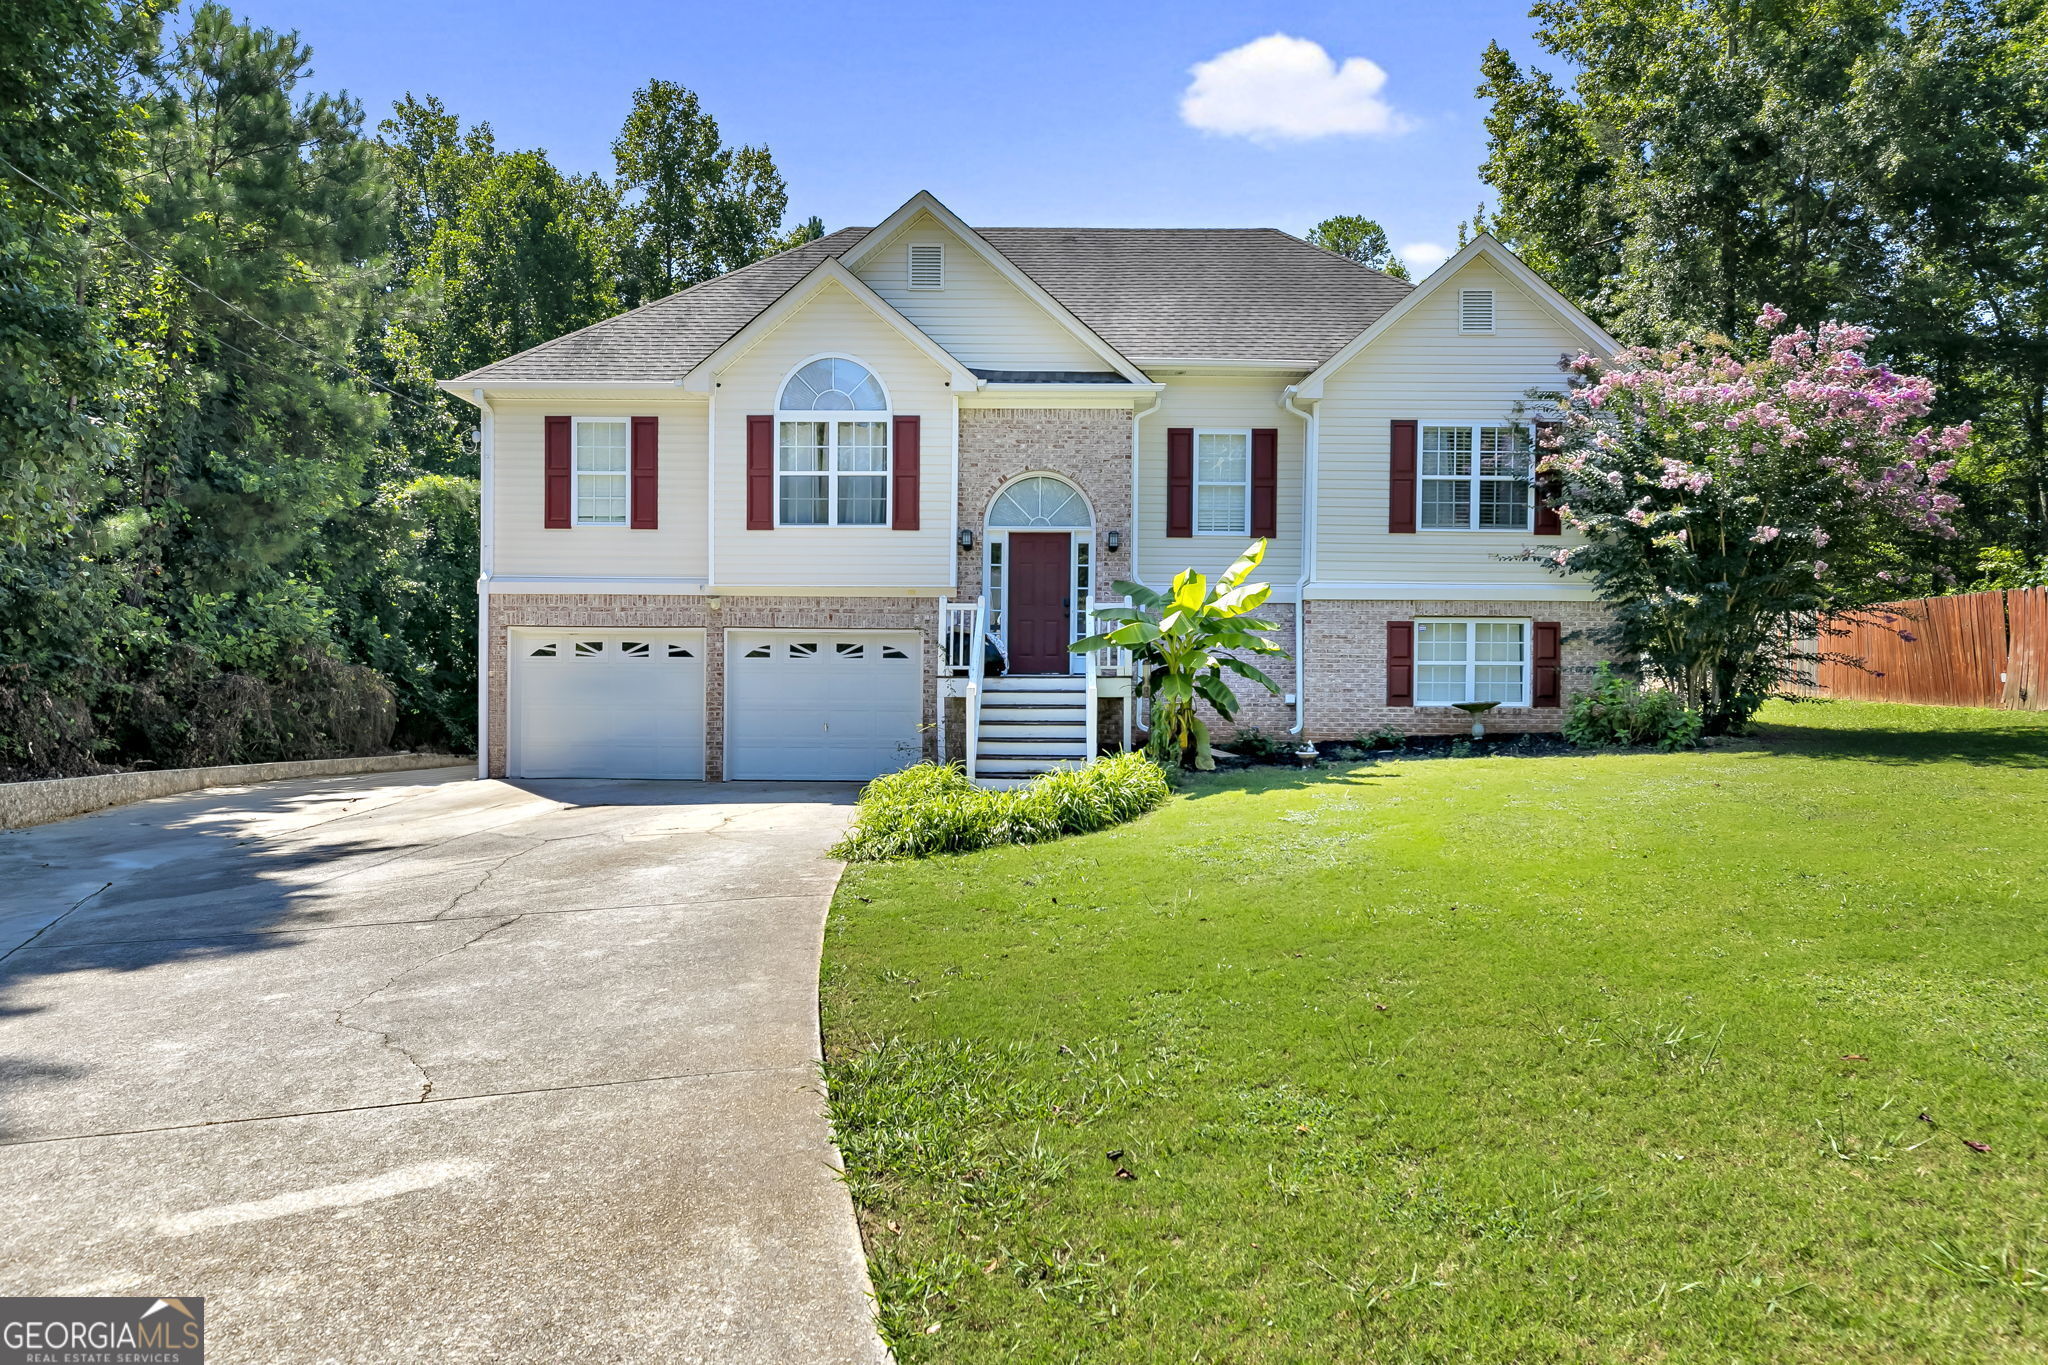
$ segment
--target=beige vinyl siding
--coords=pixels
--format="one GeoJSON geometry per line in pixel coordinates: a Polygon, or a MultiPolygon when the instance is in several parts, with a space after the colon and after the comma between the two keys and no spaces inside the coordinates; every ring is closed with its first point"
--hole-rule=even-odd
{"type": "Polygon", "coordinates": [[[859,299],[837,284],[827,284],[727,365],[716,377],[716,587],[730,591],[752,588],[944,588],[952,582],[951,510],[954,425],[953,395],[941,367],[859,299]],[[890,397],[892,415],[918,415],[921,419],[920,531],[839,527],[786,527],[768,531],[748,531],[746,511],[746,420],[749,414],[774,414],[781,387],[795,367],[821,354],[849,355],[877,375],[890,397]]]}
{"type": "Polygon", "coordinates": [[[1112,366],[972,249],[928,214],[920,213],[854,268],[856,276],[967,366],[990,369],[1106,371],[1112,366]],[[944,285],[936,290],[908,287],[908,247],[913,243],[937,243],[944,247],[944,285]]]}
{"type": "Polygon", "coordinates": [[[494,417],[494,574],[498,576],[567,576],[701,578],[707,575],[705,501],[705,400],[700,397],[580,397],[567,390],[560,396],[541,398],[490,396],[494,417]],[[548,530],[544,525],[544,418],[549,415],[614,418],[655,415],[659,420],[658,529],[581,526],[548,530]]]}
{"type": "Polygon", "coordinates": [[[1325,382],[1319,417],[1319,522],[1315,583],[1472,584],[1559,588],[1563,582],[1535,564],[1496,559],[1530,545],[1556,547],[1565,541],[1521,531],[1421,530],[1413,534],[1389,534],[1389,432],[1393,419],[1458,423],[1504,422],[1529,389],[1560,390],[1559,355],[1584,348],[1581,336],[1484,258],[1473,260],[1325,382]],[[1465,335],[1457,330],[1460,289],[1495,289],[1495,332],[1465,335]]]}
{"type": "Polygon", "coordinates": [[[1305,437],[1304,423],[1279,405],[1284,384],[1301,378],[1293,373],[1282,379],[1211,378],[1168,374],[1152,376],[1166,384],[1158,409],[1142,416],[1137,537],[1142,575],[1149,586],[1164,586],[1176,573],[1191,567],[1212,577],[1225,569],[1250,544],[1251,536],[1200,534],[1182,539],[1166,535],[1167,431],[1177,427],[1237,430],[1266,427],[1278,429],[1277,535],[1270,542],[1259,576],[1274,585],[1276,598],[1292,598],[1301,567],[1302,490],[1305,437]]]}

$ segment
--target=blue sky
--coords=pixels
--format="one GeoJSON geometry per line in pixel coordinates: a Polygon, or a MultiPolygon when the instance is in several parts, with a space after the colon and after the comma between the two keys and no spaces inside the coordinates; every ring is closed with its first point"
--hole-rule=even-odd
{"type": "Polygon", "coordinates": [[[348,89],[379,118],[402,93],[436,94],[465,119],[492,122],[502,147],[544,147],[564,169],[611,171],[610,146],[636,86],[657,75],[696,89],[731,141],[766,142],[789,181],[792,219],[818,213],[830,227],[872,223],[922,187],[976,225],[1275,226],[1299,233],[1331,213],[1360,212],[1380,219],[1397,245],[1448,245],[1483,194],[1475,172],[1484,150],[1476,65],[1487,40],[1498,38],[1525,61],[1535,56],[1526,3],[1136,4],[702,4],[647,0],[242,0],[235,11],[265,26],[296,29],[313,48],[317,84],[348,89]]]}

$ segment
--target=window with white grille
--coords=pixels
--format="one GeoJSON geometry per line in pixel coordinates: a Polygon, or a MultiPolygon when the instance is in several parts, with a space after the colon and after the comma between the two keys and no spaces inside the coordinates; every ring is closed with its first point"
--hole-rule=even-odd
{"type": "Polygon", "coordinates": [[[944,249],[941,243],[916,243],[909,246],[908,269],[910,286],[914,288],[936,289],[944,286],[944,249]]]}
{"type": "Polygon", "coordinates": [[[1489,288],[1461,289],[1459,316],[1461,333],[1492,333],[1495,329],[1495,291],[1489,288]]]}
{"type": "Polygon", "coordinates": [[[1492,701],[1511,706],[1528,706],[1528,622],[1514,619],[1418,619],[1415,623],[1415,703],[1420,706],[1448,706],[1459,702],[1492,701]]]}
{"type": "Polygon", "coordinates": [[[1419,472],[1419,524],[1426,529],[1526,530],[1531,520],[1533,451],[1527,432],[1519,426],[1427,424],[1421,428],[1419,472]]]}

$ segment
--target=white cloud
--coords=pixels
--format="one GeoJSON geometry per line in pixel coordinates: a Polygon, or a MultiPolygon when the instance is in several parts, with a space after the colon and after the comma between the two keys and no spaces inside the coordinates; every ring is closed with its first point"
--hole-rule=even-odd
{"type": "Polygon", "coordinates": [[[1417,279],[1425,277],[1446,261],[1454,252],[1438,243],[1418,242],[1399,247],[1395,253],[1417,279]]]}
{"type": "Polygon", "coordinates": [[[1339,65],[1318,42],[1275,32],[1191,67],[1193,79],[1181,99],[1180,112],[1185,123],[1203,131],[1262,139],[1304,140],[1336,135],[1389,135],[1406,131],[1412,124],[1378,96],[1387,78],[1384,69],[1365,57],[1349,57],[1339,65]]]}

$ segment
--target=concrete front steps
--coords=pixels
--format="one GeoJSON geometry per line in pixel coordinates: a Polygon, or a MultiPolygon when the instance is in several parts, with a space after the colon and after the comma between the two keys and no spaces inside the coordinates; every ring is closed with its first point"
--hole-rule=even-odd
{"type": "Polygon", "coordinates": [[[1034,675],[984,679],[982,686],[976,778],[986,787],[1015,787],[1057,767],[1078,767],[1087,761],[1086,679],[1078,676],[1034,675]]]}

